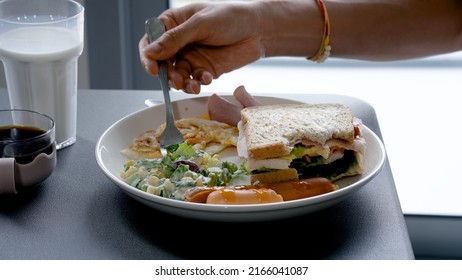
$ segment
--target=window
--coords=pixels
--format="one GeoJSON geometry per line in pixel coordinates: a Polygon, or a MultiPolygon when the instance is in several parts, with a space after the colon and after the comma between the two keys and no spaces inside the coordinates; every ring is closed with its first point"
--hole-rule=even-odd
{"type": "MultiPolygon", "coordinates": [[[[303,58],[290,58],[284,57],[264,59],[222,76],[209,86],[203,87],[203,91],[230,94],[238,85],[244,85],[251,94],[275,93],[308,94],[312,93],[341,94],[359,98],[368,102],[374,106],[379,120],[383,137],[403,210],[405,214],[450,215],[462,215],[462,206],[459,201],[462,194],[458,181],[457,159],[462,157],[462,152],[456,149],[446,153],[439,152],[437,157],[428,154],[429,148],[437,143],[429,143],[430,138],[422,139],[418,135],[440,135],[436,141],[462,138],[462,131],[453,128],[460,127],[460,104],[456,98],[459,94],[460,88],[459,81],[462,77],[462,52],[457,52],[425,58],[393,62],[370,62],[329,58],[325,63],[319,64],[313,63],[303,58]],[[450,130],[450,135],[438,133],[450,130]]],[[[173,7],[196,1],[189,0],[171,0],[169,4],[173,7]]]]}

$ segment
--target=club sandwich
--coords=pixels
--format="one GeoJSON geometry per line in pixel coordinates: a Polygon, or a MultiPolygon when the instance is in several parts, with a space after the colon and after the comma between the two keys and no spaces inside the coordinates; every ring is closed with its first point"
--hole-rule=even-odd
{"type": "Polygon", "coordinates": [[[238,125],[239,135],[237,148],[239,156],[246,159],[247,169],[252,172],[251,179],[252,183],[272,183],[316,177],[324,177],[332,181],[348,176],[363,174],[363,157],[366,145],[361,129],[362,125],[361,120],[355,117],[349,107],[339,104],[279,104],[244,108],[241,112],[241,120],[238,125]]]}

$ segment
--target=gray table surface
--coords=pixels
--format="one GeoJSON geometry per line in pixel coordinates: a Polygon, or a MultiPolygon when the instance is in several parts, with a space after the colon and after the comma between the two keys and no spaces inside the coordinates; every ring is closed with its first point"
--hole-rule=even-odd
{"type": "MultiPolygon", "coordinates": [[[[214,259],[414,259],[413,251],[388,162],[373,180],[345,200],[327,209],[311,214],[278,221],[250,223],[227,223],[200,221],[178,217],[163,213],[143,205],[126,195],[103,174],[95,161],[95,146],[98,139],[109,126],[126,115],[143,108],[145,98],[162,99],[161,92],[125,90],[80,90],[78,98],[78,135],[76,144],[58,152],[57,168],[49,178],[34,189],[15,195],[0,196],[0,259],[214,259]]],[[[357,99],[340,95],[268,95],[305,101],[336,102],[351,106],[354,112],[365,124],[381,137],[378,121],[374,110],[369,104],[357,99]]],[[[0,89],[0,110],[9,107],[6,89],[0,89]]],[[[174,92],[171,99],[186,98],[186,94],[174,92]]]]}

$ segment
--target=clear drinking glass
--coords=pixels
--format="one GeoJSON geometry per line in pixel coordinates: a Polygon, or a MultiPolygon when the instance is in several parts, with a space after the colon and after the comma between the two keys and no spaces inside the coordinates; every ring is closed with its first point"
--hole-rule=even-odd
{"type": "Polygon", "coordinates": [[[0,57],[4,66],[11,109],[28,109],[43,113],[54,119],[56,128],[56,140],[58,149],[72,145],[76,140],[77,100],[77,76],[78,58],[83,51],[84,33],[84,7],[77,2],[69,0],[2,0],[0,4],[0,57]]]}
{"type": "Polygon", "coordinates": [[[13,109],[11,110],[0,110],[0,194],[11,193],[15,193],[22,188],[31,187],[43,181],[51,175],[56,164],[55,125],[53,119],[46,115],[30,110],[21,110],[13,109]]]}

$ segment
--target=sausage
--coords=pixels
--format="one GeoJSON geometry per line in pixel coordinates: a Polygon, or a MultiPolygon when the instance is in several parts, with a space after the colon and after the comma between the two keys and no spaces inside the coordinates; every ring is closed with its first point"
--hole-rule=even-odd
{"type": "Polygon", "coordinates": [[[187,190],[185,194],[185,200],[189,202],[216,204],[256,204],[278,202],[294,200],[315,196],[338,190],[338,186],[327,179],[322,177],[318,177],[300,180],[275,183],[260,183],[256,185],[227,186],[225,187],[195,187],[187,190]]]}
{"type": "Polygon", "coordinates": [[[197,187],[187,190],[185,194],[185,200],[189,202],[215,204],[256,204],[276,202],[282,202],[283,198],[273,190],[262,188],[255,188],[254,186],[246,185],[241,186],[213,187],[197,187]]]}
{"type": "Polygon", "coordinates": [[[273,189],[277,193],[281,195],[285,201],[287,201],[305,198],[323,194],[339,189],[339,187],[326,178],[322,177],[315,177],[301,180],[281,182],[268,184],[269,183],[262,183],[258,185],[260,187],[273,189]]]}
{"type": "Polygon", "coordinates": [[[216,190],[223,188],[221,187],[196,187],[188,189],[185,193],[185,201],[199,203],[206,203],[208,195],[212,192],[216,190]]]}
{"type": "Polygon", "coordinates": [[[278,194],[272,189],[259,188],[253,189],[245,189],[225,188],[213,191],[209,194],[206,201],[207,204],[228,204],[226,205],[256,204],[282,202],[283,200],[282,196],[278,194]]]}

